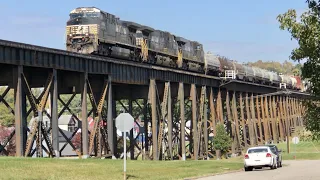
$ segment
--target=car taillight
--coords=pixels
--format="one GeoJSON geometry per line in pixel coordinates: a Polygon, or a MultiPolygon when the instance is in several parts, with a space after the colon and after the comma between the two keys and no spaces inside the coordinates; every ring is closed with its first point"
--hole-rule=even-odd
{"type": "Polygon", "coordinates": [[[245,158],[245,159],[249,159],[249,157],[246,153],[245,158]]]}
{"type": "Polygon", "coordinates": [[[272,154],[268,153],[267,152],[266,157],[271,157],[271,155],[272,154]]]}

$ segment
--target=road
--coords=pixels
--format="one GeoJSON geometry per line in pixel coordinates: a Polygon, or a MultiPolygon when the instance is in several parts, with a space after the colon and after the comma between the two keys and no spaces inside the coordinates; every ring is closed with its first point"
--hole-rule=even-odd
{"type": "Polygon", "coordinates": [[[239,172],[220,175],[210,177],[202,178],[198,179],[201,180],[320,180],[320,160],[306,160],[302,161],[299,160],[295,161],[285,161],[283,162],[284,166],[275,170],[270,170],[270,168],[264,168],[259,170],[255,170],[247,172],[243,171],[239,172]]]}

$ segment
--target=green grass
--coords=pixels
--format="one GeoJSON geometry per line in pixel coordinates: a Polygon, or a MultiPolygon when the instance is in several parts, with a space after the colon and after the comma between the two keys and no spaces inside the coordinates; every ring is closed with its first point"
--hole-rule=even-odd
{"type": "Polygon", "coordinates": [[[278,148],[282,150],[283,151],[282,154],[284,160],[295,160],[293,159],[300,160],[316,160],[320,159],[320,142],[299,142],[299,144],[296,144],[290,143],[290,152],[288,155],[287,150],[287,145],[286,143],[282,143],[278,144],[278,148]]]}
{"type": "MultiPolygon", "coordinates": [[[[83,179],[108,179],[112,180],[123,179],[123,160],[112,160],[88,159],[84,160],[78,159],[55,159],[15,158],[5,157],[0,159],[0,173],[1,171],[0,179],[76,179],[80,180],[83,179]]],[[[127,175],[128,179],[155,179],[153,180],[162,179],[181,179],[189,177],[208,175],[234,170],[238,170],[243,167],[243,163],[240,158],[236,158],[232,159],[224,160],[195,161],[189,160],[184,162],[180,161],[167,161],[163,162],[159,161],[135,161],[127,160],[127,175]]]]}
{"type": "Polygon", "coordinates": [[[320,153],[289,153],[291,154],[284,153],[286,154],[282,154],[283,160],[320,160],[320,153]]]}
{"type": "MultiPolygon", "coordinates": [[[[73,179],[111,179],[109,180],[123,179],[123,160],[112,160],[88,159],[84,160],[78,159],[70,159],[26,158],[0,157],[0,179],[73,179]]],[[[209,175],[226,172],[243,168],[243,155],[235,158],[219,160],[199,161],[188,160],[186,161],[140,161],[142,160],[135,161],[127,160],[127,176],[129,180],[158,179],[183,179],[185,178],[209,175]]],[[[293,160],[295,155],[296,160],[313,159],[320,159],[320,142],[300,142],[298,145],[290,144],[291,152],[289,155],[286,151],[286,143],[281,143],[277,145],[282,151],[283,160],[293,160]]]]}

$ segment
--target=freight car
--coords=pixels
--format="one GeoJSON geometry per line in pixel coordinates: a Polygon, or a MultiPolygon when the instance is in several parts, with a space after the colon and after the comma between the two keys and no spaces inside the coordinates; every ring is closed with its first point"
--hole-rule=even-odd
{"type": "Polygon", "coordinates": [[[224,57],[216,56],[209,52],[204,53],[204,49],[202,44],[196,41],[189,40],[175,35],[168,32],[154,29],[150,27],[133,22],[121,20],[114,15],[103,11],[95,7],[79,7],[70,12],[66,28],[66,47],[68,51],[76,52],[80,53],[121,58],[133,61],[148,63],[202,73],[227,79],[234,79],[256,83],[269,85],[291,89],[302,90],[306,89],[306,83],[302,82],[299,76],[278,75],[277,73],[268,71],[260,68],[240,64],[235,61],[229,60],[224,57]]]}
{"type": "Polygon", "coordinates": [[[304,87],[305,82],[301,82],[301,78],[298,76],[291,76],[279,74],[279,75],[275,72],[270,71],[256,67],[248,66],[250,65],[244,65],[240,64],[233,60],[230,60],[225,57],[221,56],[219,56],[219,62],[220,60],[222,78],[227,79],[235,79],[249,82],[267,85],[288,89],[303,91],[307,88],[304,87]]]}

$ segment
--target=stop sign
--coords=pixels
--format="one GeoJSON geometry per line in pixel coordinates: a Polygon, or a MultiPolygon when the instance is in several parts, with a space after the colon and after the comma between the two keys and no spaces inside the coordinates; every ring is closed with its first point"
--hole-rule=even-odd
{"type": "Polygon", "coordinates": [[[118,115],[116,119],[116,125],[117,129],[121,131],[122,132],[129,132],[134,126],[134,118],[128,113],[122,113],[118,115]]]}

